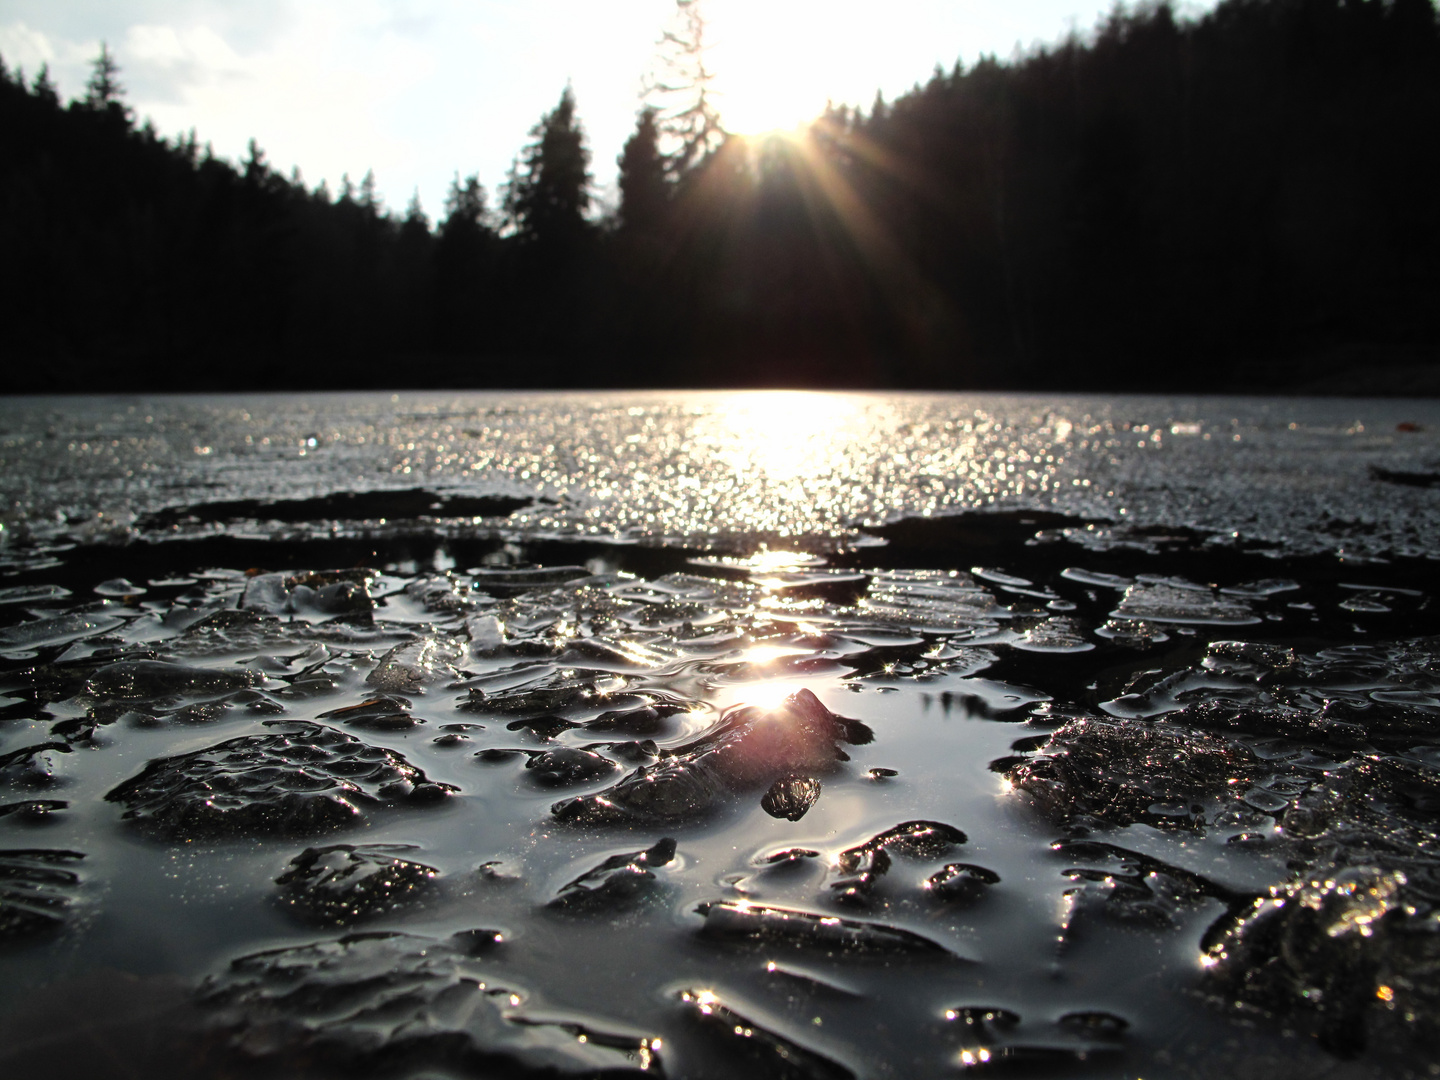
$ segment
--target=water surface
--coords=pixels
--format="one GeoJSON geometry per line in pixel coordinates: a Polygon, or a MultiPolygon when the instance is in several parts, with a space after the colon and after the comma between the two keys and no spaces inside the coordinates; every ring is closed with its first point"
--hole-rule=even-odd
{"type": "Polygon", "coordinates": [[[469,395],[16,399],[0,404],[4,545],[0,549],[0,960],[10,1066],[75,1076],[109,1062],[185,1075],[491,1075],[612,1071],[675,1076],[938,1076],[1001,1069],[1042,1076],[1431,1076],[1440,939],[1434,815],[1440,810],[1440,678],[1433,639],[1440,406],[1426,402],[777,394],[469,395]]]}

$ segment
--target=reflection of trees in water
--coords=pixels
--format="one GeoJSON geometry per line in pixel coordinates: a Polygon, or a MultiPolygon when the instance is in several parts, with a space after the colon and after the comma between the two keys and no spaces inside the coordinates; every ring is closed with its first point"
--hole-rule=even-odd
{"type": "Polygon", "coordinates": [[[534,128],[494,209],[476,178],[458,175],[434,230],[417,201],[399,215],[380,205],[373,175],[333,196],[273,172],[257,144],[238,167],[216,159],[192,133],[171,143],[132,123],[114,56],[103,48],[84,98],[63,106],[45,69],[32,82],[6,70],[0,84],[0,222],[9,355],[46,361],[18,369],[21,386],[218,386],[282,384],[653,384],[1207,386],[1246,376],[1246,358],[1347,352],[1352,366],[1376,355],[1433,352],[1440,330],[1430,299],[1440,282],[1440,199],[1433,187],[1440,122],[1440,37],[1430,1],[1230,0],[1196,21],[1177,20],[1165,5],[1109,16],[1089,40],[1074,37],[1006,64],[989,59],[935,76],[893,103],[830,109],[803,135],[755,140],[726,137],[713,99],[698,2],[679,0],[632,136],[619,159],[619,208],[596,219],[589,156],[575,96],[568,90],[534,128]]]}

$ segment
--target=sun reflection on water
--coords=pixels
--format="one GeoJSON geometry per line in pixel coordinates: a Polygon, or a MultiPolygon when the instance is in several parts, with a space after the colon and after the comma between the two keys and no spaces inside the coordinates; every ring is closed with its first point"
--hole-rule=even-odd
{"type": "Polygon", "coordinates": [[[828,475],[837,463],[849,458],[863,412],[859,400],[845,395],[787,391],[737,393],[724,402],[713,417],[717,429],[713,434],[720,459],[743,476],[749,475],[775,482],[828,475]]]}

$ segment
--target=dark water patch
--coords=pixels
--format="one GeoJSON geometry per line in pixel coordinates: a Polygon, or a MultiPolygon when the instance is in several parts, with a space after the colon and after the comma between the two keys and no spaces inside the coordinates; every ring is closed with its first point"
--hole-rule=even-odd
{"type": "Polygon", "coordinates": [[[315,498],[268,501],[251,499],[204,503],[167,509],[141,518],[137,527],[148,530],[161,530],[187,524],[227,524],[240,521],[277,522],[292,524],[333,521],[376,521],[393,519],[505,517],[518,510],[538,505],[536,500],[502,496],[470,497],[438,494],[420,489],[394,491],[340,492],[315,498]]]}
{"type": "Polygon", "coordinates": [[[1440,485],[1440,472],[1434,471],[1400,470],[1371,465],[1369,469],[1371,476],[1380,481],[1411,487],[1427,488],[1440,485]]]}

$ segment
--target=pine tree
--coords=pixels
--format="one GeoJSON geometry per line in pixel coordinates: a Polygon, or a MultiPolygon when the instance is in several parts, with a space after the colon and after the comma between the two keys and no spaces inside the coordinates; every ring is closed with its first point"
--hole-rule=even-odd
{"type": "Polygon", "coordinates": [[[45,103],[52,106],[58,106],[59,102],[58,93],[51,77],[48,63],[44,62],[32,85],[32,92],[35,97],[45,103]]]}
{"type": "Polygon", "coordinates": [[[429,232],[431,223],[423,208],[418,188],[413,193],[407,205],[403,225],[406,230],[429,232]]]}
{"type": "Polygon", "coordinates": [[[377,189],[377,183],[373,169],[368,169],[362,181],[360,187],[359,204],[362,209],[375,216],[380,216],[383,210],[377,189]]]}
{"type": "Polygon", "coordinates": [[[118,78],[120,69],[107,44],[102,41],[99,54],[93,62],[91,75],[86,85],[85,106],[94,111],[107,113],[128,123],[130,118],[130,110],[124,106],[121,100],[124,90],[118,78]]]}
{"type": "Polygon", "coordinates": [[[532,141],[525,149],[521,160],[512,167],[504,193],[504,208],[507,222],[522,242],[569,243],[584,233],[586,226],[584,215],[590,204],[589,152],[586,146],[584,131],[577,118],[573,90],[567,85],[555,109],[545,115],[530,131],[532,141]]]}
{"type": "Polygon", "coordinates": [[[635,131],[625,145],[618,159],[621,200],[619,214],[621,228],[628,231],[656,230],[664,221],[670,198],[670,186],[667,180],[665,159],[660,152],[656,109],[647,106],[639,114],[635,131]]]}
{"type": "MultiPolygon", "coordinates": [[[[483,225],[486,214],[486,192],[477,175],[473,174],[462,181],[457,173],[452,181],[444,206],[443,232],[466,227],[478,229],[483,225]]],[[[414,200],[418,205],[418,191],[414,200]]]]}

